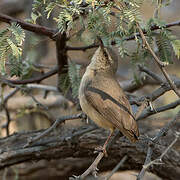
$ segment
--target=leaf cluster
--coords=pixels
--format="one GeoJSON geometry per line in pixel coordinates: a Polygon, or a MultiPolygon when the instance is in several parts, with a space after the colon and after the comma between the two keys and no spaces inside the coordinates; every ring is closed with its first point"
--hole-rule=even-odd
{"type": "MultiPolygon", "coordinates": [[[[44,0],[44,8],[48,18],[52,15],[54,8],[57,11],[59,11],[58,16],[53,18],[56,21],[58,30],[61,32],[66,32],[70,37],[73,36],[78,40],[86,42],[86,44],[91,43],[96,41],[97,37],[101,38],[105,46],[111,46],[111,43],[114,42],[118,48],[120,56],[124,58],[127,56],[131,59],[133,63],[145,63],[152,57],[148,50],[144,48],[143,41],[138,35],[137,23],[147,32],[146,37],[148,42],[158,55],[161,61],[165,62],[172,63],[172,58],[173,52],[179,59],[180,55],[180,41],[168,30],[164,28],[166,23],[158,17],[158,13],[153,17],[148,20],[147,23],[144,22],[141,13],[141,7],[145,0],[100,0],[85,0],[87,1],[79,0],[74,0],[70,1],[64,0],[53,0],[55,1],[44,0]],[[128,49],[127,42],[126,38],[131,36],[135,35],[135,44],[133,52],[128,49]],[[151,28],[156,25],[160,28],[158,31],[152,31],[151,28]],[[87,36],[84,36],[87,32],[90,37],[90,41],[87,36]],[[76,33],[73,32],[76,30],[76,33]]],[[[73,89],[73,94],[77,94],[77,90],[76,85],[78,86],[77,76],[77,72],[75,69],[75,65],[69,62],[68,75],[67,73],[68,78],[63,78],[67,84],[71,84],[73,89]]],[[[168,6],[171,1],[158,1],[152,0],[152,2],[156,7],[156,11],[159,12],[160,8],[164,6],[168,6]]],[[[35,0],[34,5],[36,9],[43,4],[39,4],[40,0],[35,0]]],[[[66,92],[69,87],[67,85],[66,92]]]]}
{"type": "Polygon", "coordinates": [[[10,75],[13,76],[13,75],[20,76],[22,71],[22,61],[21,63],[22,52],[23,42],[25,38],[25,34],[22,28],[18,24],[14,23],[12,23],[11,26],[7,27],[7,28],[0,31],[0,55],[1,53],[0,60],[0,64],[1,74],[4,75],[6,74],[6,64],[8,64],[12,65],[10,69],[10,75]]]}
{"type": "MultiPolygon", "coordinates": [[[[66,0],[34,0],[32,9],[31,22],[36,23],[37,18],[45,15],[47,19],[54,20],[59,31],[60,32],[66,32],[66,33],[70,42],[74,38],[80,41],[86,42],[87,46],[98,39],[97,37],[101,38],[105,46],[112,46],[112,41],[118,47],[119,55],[125,59],[127,55],[131,59],[133,63],[146,63],[148,59],[152,58],[151,54],[144,47],[143,41],[138,34],[137,24],[139,24],[142,29],[146,31],[146,38],[151,47],[158,55],[161,61],[171,63],[173,63],[172,58],[174,53],[179,59],[180,55],[180,41],[170,31],[165,28],[165,23],[159,16],[159,12],[161,7],[169,5],[170,1],[168,0],[161,1],[153,0],[152,1],[156,7],[155,15],[145,23],[143,20],[141,12],[141,7],[145,0],[66,0]],[[130,37],[135,35],[134,47],[133,51],[127,48],[127,37],[130,37]],[[158,26],[160,30],[152,31],[152,26],[158,26]],[[90,38],[88,40],[87,33],[90,38]]],[[[32,65],[27,61],[24,65],[22,62],[22,43],[25,37],[24,33],[20,26],[16,24],[12,24],[12,26],[5,29],[0,32],[0,54],[1,52],[0,63],[1,73],[5,75],[6,71],[5,64],[8,58],[13,67],[10,69],[11,75],[23,76],[23,69],[27,69],[32,65]]],[[[78,70],[75,64],[69,63],[68,68],[67,78],[63,77],[62,85],[65,87],[66,91],[70,86],[73,90],[73,95],[77,97],[77,92],[79,84],[78,70]]]]}

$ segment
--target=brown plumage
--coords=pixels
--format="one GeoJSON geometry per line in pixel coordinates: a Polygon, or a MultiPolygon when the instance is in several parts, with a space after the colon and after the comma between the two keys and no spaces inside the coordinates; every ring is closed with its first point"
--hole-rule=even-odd
{"type": "Polygon", "coordinates": [[[137,142],[139,134],[138,128],[136,122],[132,113],[131,107],[123,91],[115,77],[115,74],[117,70],[118,63],[117,58],[112,58],[112,52],[106,48],[100,46],[96,51],[92,58],[91,62],[87,68],[80,85],[79,94],[80,104],[84,113],[94,121],[98,126],[102,127],[111,131],[110,137],[113,132],[115,128],[119,129],[122,133],[124,135],[133,142],[137,142]]]}

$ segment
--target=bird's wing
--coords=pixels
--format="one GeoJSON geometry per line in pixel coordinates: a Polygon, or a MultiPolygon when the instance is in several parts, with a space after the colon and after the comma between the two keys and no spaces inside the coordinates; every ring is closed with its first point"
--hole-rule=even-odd
{"type": "Polygon", "coordinates": [[[132,141],[136,141],[139,134],[136,122],[130,110],[129,103],[125,96],[125,95],[120,98],[116,99],[112,97],[112,96],[100,89],[89,86],[85,91],[85,95],[86,99],[91,106],[102,116],[113,124],[113,126],[117,128],[126,136],[132,141]]]}

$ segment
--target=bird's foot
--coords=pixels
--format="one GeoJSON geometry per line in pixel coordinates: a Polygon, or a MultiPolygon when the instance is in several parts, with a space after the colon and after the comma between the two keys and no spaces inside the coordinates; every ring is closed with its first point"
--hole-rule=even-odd
{"type": "Polygon", "coordinates": [[[101,153],[99,152],[104,153],[104,156],[107,157],[108,157],[107,150],[106,152],[106,147],[102,146],[98,146],[100,147],[96,147],[94,153],[101,153]]]}

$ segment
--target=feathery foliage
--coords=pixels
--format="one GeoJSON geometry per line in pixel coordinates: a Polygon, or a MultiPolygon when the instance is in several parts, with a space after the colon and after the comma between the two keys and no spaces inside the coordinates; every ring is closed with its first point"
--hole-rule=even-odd
{"type": "Polygon", "coordinates": [[[4,75],[6,74],[6,61],[7,63],[8,59],[10,60],[9,63],[13,62],[12,61],[17,65],[12,68],[14,69],[10,69],[14,72],[12,73],[10,70],[10,74],[13,75],[20,76],[21,72],[21,66],[17,66],[21,58],[22,54],[22,50],[23,42],[25,38],[25,34],[22,28],[18,24],[14,23],[12,23],[10,27],[8,27],[0,32],[0,53],[1,55],[0,60],[0,64],[1,74],[4,75]],[[17,73],[17,74],[15,73],[16,71],[17,73]]]}
{"type": "MultiPolygon", "coordinates": [[[[66,32],[69,42],[73,38],[86,44],[87,45],[91,44],[97,40],[97,36],[101,38],[105,46],[111,46],[115,43],[118,48],[119,54],[125,60],[127,56],[130,57],[133,63],[146,63],[148,59],[152,57],[148,50],[144,48],[143,42],[138,33],[137,23],[147,32],[145,35],[148,42],[152,48],[158,55],[161,61],[173,63],[172,58],[173,52],[180,59],[180,41],[169,31],[165,27],[166,22],[160,19],[159,14],[161,7],[167,6],[171,3],[170,0],[159,1],[157,0],[152,0],[156,8],[154,15],[145,23],[143,20],[141,12],[141,7],[145,0],[88,0],[34,0],[32,9],[31,22],[36,23],[37,18],[41,16],[55,21],[57,28],[59,32],[66,32]],[[127,47],[127,37],[135,36],[134,46],[133,51],[127,47]],[[153,26],[158,26],[160,29],[156,31],[151,30],[153,26]]],[[[32,63],[28,60],[22,63],[22,45],[25,37],[23,31],[20,26],[16,24],[12,24],[12,26],[5,29],[0,32],[0,54],[1,52],[0,62],[1,74],[6,74],[6,65],[7,60],[11,64],[10,71],[10,76],[14,75],[22,77],[25,77],[26,72],[32,69],[32,63]]],[[[62,75],[62,84],[61,86],[65,93],[71,88],[74,96],[77,96],[77,92],[80,80],[78,75],[79,71],[77,66],[71,62],[69,62],[67,70],[69,70],[67,74],[62,75]]]]}
{"type": "Polygon", "coordinates": [[[66,96],[69,90],[71,89],[72,91],[72,96],[75,100],[78,96],[78,91],[81,79],[80,76],[79,72],[80,68],[80,66],[73,62],[69,60],[68,63],[68,72],[61,75],[59,80],[60,86],[64,96],[66,96]]]}
{"type": "Polygon", "coordinates": [[[80,84],[81,79],[80,76],[79,69],[80,71],[80,66],[75,64],[74,62],[70,61],[69,60],[68,73],[72,89],[72,94],[73,98],[77,98],[78,96],[78,91],[80,84]]]}

